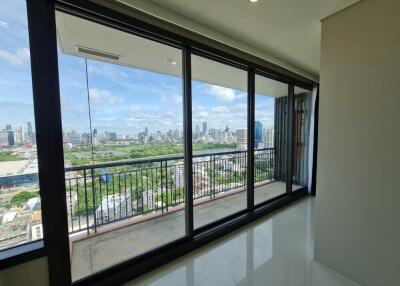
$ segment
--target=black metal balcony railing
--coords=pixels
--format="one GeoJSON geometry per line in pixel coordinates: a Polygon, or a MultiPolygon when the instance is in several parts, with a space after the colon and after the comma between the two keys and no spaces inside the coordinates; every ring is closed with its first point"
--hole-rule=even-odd
{"type": "MultiPolygon", "coordinates": [[[[134,160],[66,168],[66,183],[69,232],[74,233],[82,231],[96,231],[99,227],[121,220],[155,212],[168,212],[170,208],[175,207],[185,202],[183,156],[164,157],[154,159],[134,160]]],[[[213,198],[220,193],[227,192],[241,191],[245,189],[247,176],[247,151],[233,151],[216,153],[193,155],[193,200],[209,197],[213,198]]],[[[255,151],[255,182],[270,181],[274,180],[274,148],[267,148],[255,151]]]]}

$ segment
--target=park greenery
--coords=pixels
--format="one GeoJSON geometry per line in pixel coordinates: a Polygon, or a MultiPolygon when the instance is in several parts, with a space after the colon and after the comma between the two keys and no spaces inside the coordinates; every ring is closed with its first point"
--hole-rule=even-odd
{"type": "MultiPolygon", "coordinates": [[[[183,155],[184,150],[183,148],[183,144],[169,143],[138,143],[125,146],[119,145],[107,145],[93,146],[93,153],[94,163],[100,163],[123,160],[135,159],[171,155],[183,155]]],[[[84,146],[79,146],[73,147],[64,151],[64,155],[66,162],[73,166],[92,164],[92,148],[89,144],[84,146]]],[[[210,143],[206,144],[196,143],[193,146],[193,152],[197,152],[209,150],[222,149],[231,149],[235,148],[235,144],[214,144],[210,143]]]]}
{"type": "Polygon", "coordinates": [[[23,191],[14,195],[9,202],[9,203],[6,204],[6,208],[9,209],[12,207],[21,207],[27,203],[29,199],[40,196],[39,195],[39,191],[23,191]]]}
{"type": "Polygon", "coordinates": [[[0,162],[10,161],[14,161],[21,160],[21,159],[18,155],[14,154],[10,151],[0,151],[0,162]]]}

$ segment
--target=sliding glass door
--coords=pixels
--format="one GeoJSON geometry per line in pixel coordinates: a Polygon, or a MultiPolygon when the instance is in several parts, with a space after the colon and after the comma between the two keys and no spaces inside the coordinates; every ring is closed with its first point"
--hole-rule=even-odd
{"type": "Polygon", "coordinates": [[[64,144],[66,197],[71,250],[72,278],[77,280],[185,236],[185,174],[183,150],[182,50],[146,39],[63,13],[57,13],[57,22],[64,144]]]}
{"type": "Polygon", "coordinates": [[[288,104],[288,84],[273,80],[256,74],[255,81],[255,111],[254,134],[254,201],[256,205],[286,193],[287,171],[287,142],[288,120],[287,116],[288,104]]]}
{"type": "Polygon", "coordinates": [[[246,209],[247,203],[247,77],[246,71],[192,54],[192,94],[193,166],[193,179],[194,229],[211,223],[242,210],[246,209]]]}

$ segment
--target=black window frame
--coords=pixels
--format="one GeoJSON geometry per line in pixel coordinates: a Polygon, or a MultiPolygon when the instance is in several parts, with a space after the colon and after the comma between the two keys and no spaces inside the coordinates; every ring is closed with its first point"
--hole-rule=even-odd
{"type": "MultiPolygon", "coordinates": [[[[39,179],[42,201],[44,239],[1,251],[0,256],[0,269],[12,266],[44,256],[48,256],[49,277],[50,285],[113,285],[130,280],[187,253],[240,227],[307,195],[306,187],[292,193],[291,182],[292,178],[291,155],[287,159],[287,170],[288,174],[287,193],[254,206],[254,152],[255,74],[288,84],[289,103],[288,108],[288,154],[292,154],[293,142],[293,118],[290,111],[293,107],[293,97],[294,85],[309,90],[318,83],[288,71],[243,52],[243,58],[229,52],[229,47],[221,43],[216,44],[222,48],[216,48],[198,41],[190,39],[140,20],[105,7],[90,1],[66,0],[27,0],[28,23],[31,55],[31,66],[39,167],[39,179]],[[58,194],[65,192],[65,180],[62,133],[55,15],[56,11],[66,13],[141,37],[177,48],[182,49],[183,69],[184,145],[186,206],[186,236],[117,264],[111,267],[72,283],[71,278],[70,255],[67,216],[66,197],[58,194]],[[247,123],[248,137],[247,208],[239,212],[197,229],[193,230],[192,163],[192,130],[191,55],[198,55],[246,71],[248,76],[248,86],[247,123]]],[[[313,186],[313,194],[315,194],[315,183],[318,124],[318,95],[317,95],[315,119],[313,186]]]]}

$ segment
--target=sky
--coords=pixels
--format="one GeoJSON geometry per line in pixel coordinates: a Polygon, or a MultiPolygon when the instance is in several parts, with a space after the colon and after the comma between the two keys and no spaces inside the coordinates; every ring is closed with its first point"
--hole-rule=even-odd
{"type": "Polygon", "coordinates": [[[13,127],[22,126],[26,129],[26,121],[33,121],[33,112],[32,89],[30,71],[29,46],[26,13],[26,6],[25,1],[21,0],[15,1],[5,1],[9,3],[2,2],[0,12],[0,129],[4,129],[6,124],[12,124],[13,127]]]}
{"type": "MultiPolygon", "coordinates": [[[[182,79],[179,77],[171,76],[94,60],[87,59],[88,89],[86,85],[86,76],[85,59],[65,54],[58,52],[63,131],[68,132],[73,130],[84,132],[90,132],[88,93],[90,105],[92,128],[99,132],[114,131],[121,135],[136,134],[148,126],[150,134],[157,131],[165,132],[171,129],[183,129],[182,79]]],[[[21,126],[25,129],[27,121],[33,121],[32,89],[31,85],[28,36],[26,14],[20,12],[25,10],[25,0],[9,1],[8,5],[1,5],[0,18],[0,129],[4,129],[6,124],[12,124],[14,128],[21,126]]],[[[207,122],[208,128],[224,129],[227,124],[232,131],[247,127],[247,92],[194,81],[192,82],[193,128],[197,125],[202,129],[202,123],[207,122]]],[[[256,120],[261,121],[266,128],[273,128],[274,112],[274,98],[266,96],[256,95],[256,120]]]]}

